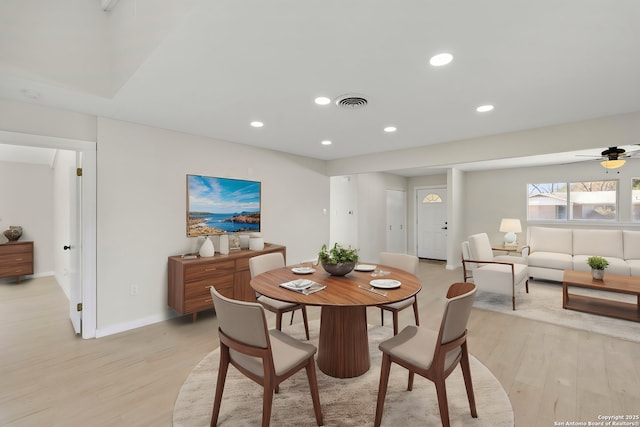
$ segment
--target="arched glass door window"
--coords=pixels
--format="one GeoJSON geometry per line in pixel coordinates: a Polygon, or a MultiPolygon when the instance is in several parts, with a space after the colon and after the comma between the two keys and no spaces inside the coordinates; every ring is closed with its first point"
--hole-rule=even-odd
{"type": "Polygon", "coordinates": [[[442,203],[443,201],[439,195],[438,194],[430,193],[426,195],[423,200],[422,203],[442,203]]]}

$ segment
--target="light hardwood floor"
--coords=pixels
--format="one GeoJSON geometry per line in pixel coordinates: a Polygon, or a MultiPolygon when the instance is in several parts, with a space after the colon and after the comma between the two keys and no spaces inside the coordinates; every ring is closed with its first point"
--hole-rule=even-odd
{"type": "MultiPolygon", "coordinates": [[[[171,426],[174,402],[181,385],[193,367],[209,352],[218,346],[216,331],[217,325],[214,313],[201,313],[196,324],[187,316],[99,339],[83,340],[73,334],[67,312],[68,301],[52,278],[25,280],[21,285],[0,281],[0,426],[171,426]]],[[[598,415],[638,415],[640,411],[640,344],[591,333],[481,310],[474,309],[469,324],[469,351],[488,367],[500,381],[512,402],[517,426],[553,426],[555,421],[598,421],[598,415]]],[[[421,323],[426,325],[438,322],[434,301],[442,296],[449,284],[461,279],[461,271],[446,271],[442,264],[422,261],[419,269],[424,285],[419,295],[421,323]]],[[[414,322],[412,310],[404,310],[400,317],[401,326],[414,322]]],[[[372,308],[368,312],[369,322],[376,324],[381,320],[379,310],[372,308]]],[[[319,319],[319,309],[309,308],[311,319],[319,319]]],[[[483,408],[477,408],[481,418],[483,408]]],[[[299,313],[294,321],[301,321],[299,313]]],[[[425,381],[424,386],[433,387],[425,381]]]]}

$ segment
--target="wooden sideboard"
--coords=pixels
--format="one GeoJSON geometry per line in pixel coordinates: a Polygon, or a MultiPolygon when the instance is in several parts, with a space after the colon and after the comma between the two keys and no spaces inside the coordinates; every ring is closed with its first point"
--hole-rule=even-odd
{"type": "Polygon", "coordinates": [[[0,244],[0,278],[7,277],[17,277],[17,283],[20,283],[21,276],[33,274],[33,242],[27,241],[23,242],[13,242],[2,244],[0,244]]]}
{"type": "Polygon", "coordinates": [[[250,284],[249,258],[267,253],[281,252],[286,259],[286,246],[266,243],[263,250],[252,250],[244,249],[224,255],[217,253],[213,257],[192,259],[184,259],[180,256],[169,256],[168,261],[168,305],[180,314],[191,314],[194,322],[198,312],[213,308],[212,300],[209,289],[212,285],[221,294],[230,298],[246,301],[256,301],[255,293],[250,284]]]}

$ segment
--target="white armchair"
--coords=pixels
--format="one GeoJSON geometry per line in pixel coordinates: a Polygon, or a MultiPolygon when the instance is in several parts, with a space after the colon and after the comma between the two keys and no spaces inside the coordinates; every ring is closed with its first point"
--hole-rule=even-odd
{"type": "Polygon", "coordinates": [[[524,285],[528,294],[528,280],[529,276],[527,262],[528,248],[524,248],[522,257],[503,255],[505,256],[494,256],[489,239],[486,233],[480,233],[468,237],[468,241],[462,242],[462,260],[464,276],[464,281],[472,280],[480,290],[508,295],[512,296],[512,310],[516,309],[515,297],[516,289],[524,285]]]}

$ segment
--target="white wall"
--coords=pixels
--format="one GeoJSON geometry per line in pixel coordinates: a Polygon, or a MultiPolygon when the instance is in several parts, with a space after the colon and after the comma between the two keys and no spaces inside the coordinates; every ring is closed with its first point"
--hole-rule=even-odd
{"type": "Polygon", "coordinates": [[[379,257],[379,253],[386,250],[386,189],[407,191],[406,178],[397,175],[385,173],[371,173],[346,176],[331,177],[331,245],[336,242],[358,248],[360,259],[364,261],[377,262],[379,257]]]}
{"type": "MultiPolygon", "coordinates": [[[[23,227],[23,234],[19,241],[34,241],[34,275],[39,276],[52,275],[54,270],[54,258],[52,254],[54,229],[53,188],[53,170],[47,165],[39,165],[9,162],[0,162],[0,230],[4,231],[12,225],[23,227]]],[[[4,235],[0,233],[0,242],[5,243],[7,240],[4,235]]]]}
{"type": "Polygon", "coordinates": [[[338,243],[343,246],[348,247],[359,248],[358,236],[359,228],[359,216],[358,193],[359,187],[358,183],[359,175],[348,175],[346,176],[335,176],[330,178],[330,232],[329,239],[326,243],[329,248],[338,243]]]}
{"type": "Polygon", "coordinates": [[[262,233],[265,241],[287,245],[287,264],[296,263],[315,256],[329,235],[329,178],[325,175],[324,162],[262,149],[107,119],[99,118],[98,123],[98,218],[97,241],[98,324],[99,335],[163,319],[173,314],[167,306],[167,256],[197,250],[198,239],[186,237],[186,174],[196,174],[258,180],[262,182],[262,233]],[[140,291],[137,296],[130,296],[130,289],[135,283],[140,291]]]}

